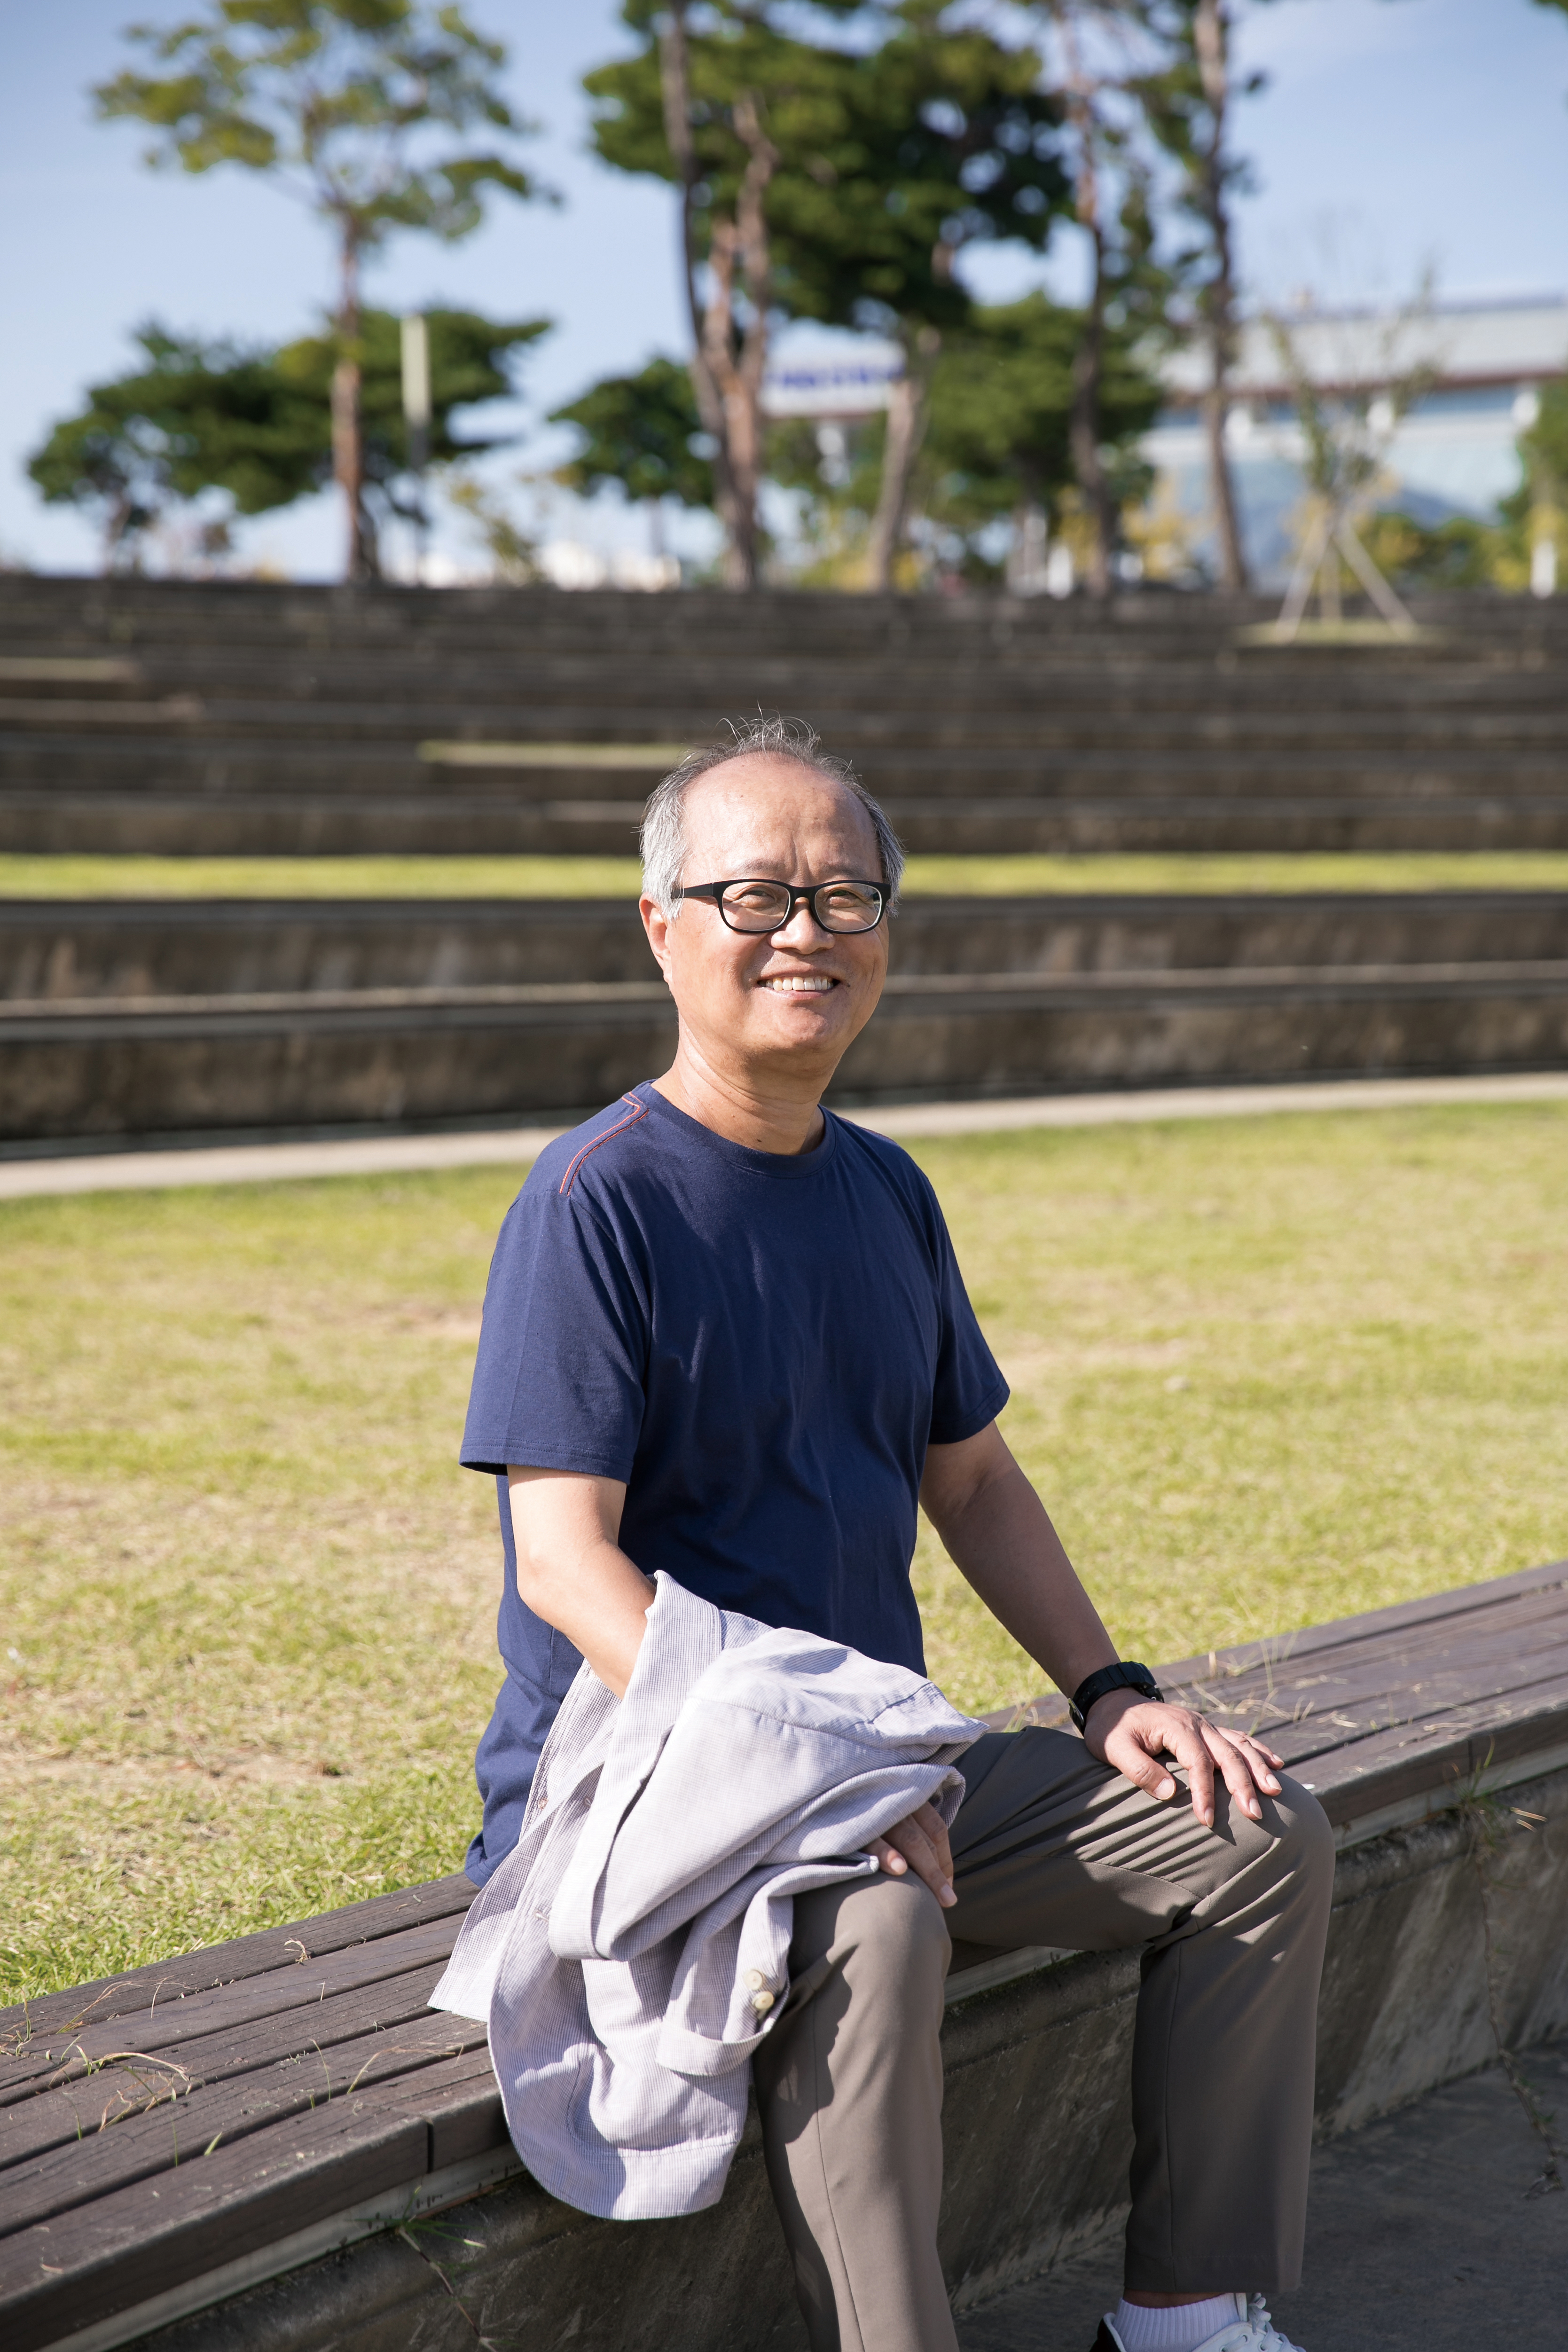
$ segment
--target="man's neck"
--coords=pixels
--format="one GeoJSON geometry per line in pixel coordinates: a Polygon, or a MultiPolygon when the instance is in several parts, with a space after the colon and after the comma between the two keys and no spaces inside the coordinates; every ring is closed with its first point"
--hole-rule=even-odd
{"type": "Polygon", "coordinates": [[[653,1082],[657,1090],[677,1108],[722,1138],[750,1149],[783,1156],[798,1156],[815,1149],[824,1134],[825,1118],[815,1096],[768,1091],[749,1078],[718,1072],[686,1050],[684,1041],[670,1069],[653,1082]]]}

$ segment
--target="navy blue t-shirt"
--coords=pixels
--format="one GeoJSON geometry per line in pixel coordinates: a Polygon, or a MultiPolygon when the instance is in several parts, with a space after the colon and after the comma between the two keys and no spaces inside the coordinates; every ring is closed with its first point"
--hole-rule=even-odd
{"type": "Polygon", "coordinates": [[[515,1843],[542,1741],[581,1660],[577,1651],[520,1601],[505,1473],[509,1464],[614,1477],[627,1486],[619,1545],[646,1575],[661,1569],[700,1597],[767,1623],[815,1632],[877,1658],[923,1672],[921,1629],[909,1575],[927,1444],[957,1443],[983,1430],[1005,1402],[1008,1390],[975,1322],[933,1190],[896,1144],[827,1115],[821,1143],[799,1157],[758,1152],[718,1137],[645,1084],[542,1153],[504,1222],[492,1263],[461,1461],[497,1475],[506,1575],[497,1632],[507,1676],[476,1759],[485,1819],[466,1867],[481,1884],[515,1843]]]}

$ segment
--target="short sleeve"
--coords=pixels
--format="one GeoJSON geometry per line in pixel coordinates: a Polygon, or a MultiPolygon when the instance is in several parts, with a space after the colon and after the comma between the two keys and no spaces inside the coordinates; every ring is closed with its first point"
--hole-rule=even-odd
{"type": "Polygon", "coordinates": [[[998,1416],[1009,1399],[1009,1388],[982,1333],[964,1285],[946,1224],[935,1195],[922,1176],[920,1182],[926,1196],[929,1233],[936,1262],[940,1333],[932,1391],[932,1408],[929,1442],[934,1444],[956,1444],[978,1433],[998,1416]]]}
{"type": "Polygon", "coordinates": [[[648,1349],[648,1294],[637,1265],[605,1228],[581,1185],[565,1195],[537,1169],[502,1223],[487,1285],[482,1327],[460,1458],[467,1467],[500,1474],[509,1464],[629,1480],[643,1419],[648,1349]]]}

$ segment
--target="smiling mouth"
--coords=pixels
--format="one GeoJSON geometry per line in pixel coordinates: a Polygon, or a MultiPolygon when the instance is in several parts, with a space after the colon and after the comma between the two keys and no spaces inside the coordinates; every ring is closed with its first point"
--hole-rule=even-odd
{"type": "Polygon", "coordinates": [[[780,992],[795,993],[826,993],[838,984],[837,978],[822,975],[776,975],[763,978],[759,984],[764,988],[780,992]]]}

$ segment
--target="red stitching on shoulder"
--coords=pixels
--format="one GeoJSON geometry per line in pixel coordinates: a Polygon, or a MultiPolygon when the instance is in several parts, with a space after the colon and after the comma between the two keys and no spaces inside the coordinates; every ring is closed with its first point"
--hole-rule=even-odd
{"type": "Polygon", "coordinates": [[[561,1196],[569,1193],[576,1174],[584,1161],[593,1151],[647,1115],[647,1105],[633,1096],[627,1095],[621,1097],[628,1106],[627,1114],[602,1134],[593,1139],[579,1150],[564,1172],[559,1190],[561,1196]]]}

